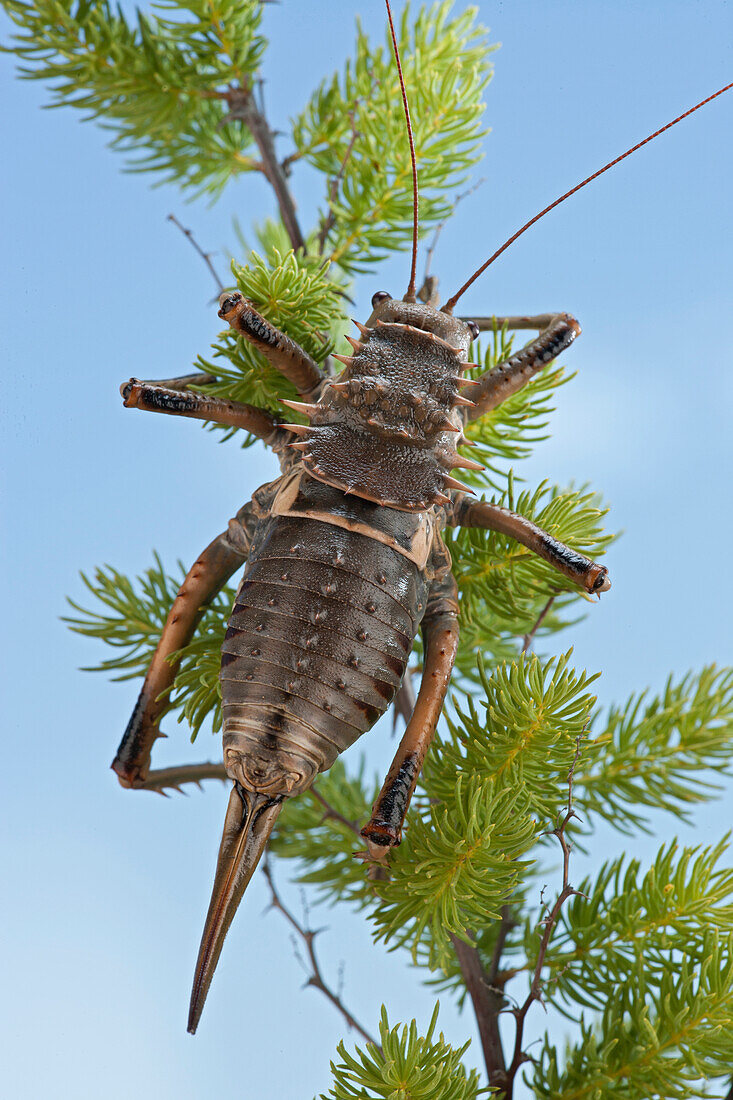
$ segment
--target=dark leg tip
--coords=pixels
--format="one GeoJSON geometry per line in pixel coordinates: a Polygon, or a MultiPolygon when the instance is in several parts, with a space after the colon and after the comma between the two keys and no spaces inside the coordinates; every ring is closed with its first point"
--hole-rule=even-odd
{"type": "Polygon", "coordinates": [[[118,758],[115,759],[110,766],[117,776],[120,784],[124,789],[133,789],[140,783],[141,777],[139,770],[131,767],[118,758]]]}
{"type": "Polygon", "coordinates": [[[388,823],[383,821],[376,821],[372,820],[360,831],[360,835],[371,844],[383,849],[387,849],[399,845],[401,838],[401,829],[396,828],[388,823]]]}

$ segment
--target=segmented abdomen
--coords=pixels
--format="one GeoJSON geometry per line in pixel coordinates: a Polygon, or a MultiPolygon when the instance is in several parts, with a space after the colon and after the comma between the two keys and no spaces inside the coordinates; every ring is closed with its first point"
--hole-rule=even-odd
{"type": "Polygon", "coordinates": [[[237,595],[223,647],[221,679],[225,749],[245,738],[267,752],[298,749],[312,759],[317,771],[330,767],[337,755],[368,730],[388,707],[399,687],[426,603],[428,584],[423,571],[412,561],[389,546],[366,535],[314,519],[278,515],[262,521],[237,595]]]}

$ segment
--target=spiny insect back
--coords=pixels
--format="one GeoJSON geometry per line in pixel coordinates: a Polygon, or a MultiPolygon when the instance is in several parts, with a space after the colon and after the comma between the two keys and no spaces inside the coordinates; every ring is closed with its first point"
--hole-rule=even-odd
{"type": "MultiPolygon", "coordinates": [[[[373,312],[366,325],[356,322],[361,339],[347,338],[354,349],[354,356],[333,356],[346,366],[338,377],[322,386],[318,403],[282,402],[309,419],[310,425],[288,424],[282,425],[302,438],[290,446],[301,451],[306,470],[316,479],[365,500],[407,511],[422,511],[451,501],[445,490],[468,488],[447,473],[454,468],[483,469],[481,465],[458,454],[455,447],[469,444],[463,435],[463,411],[474,404],[466,394],[478,384],[461,376],[477,364],[466,361],[473,334],[469,324],[420,303],[393,299],[385,292],[379,292],[372,298],[373,312]]],[[[239,319],[252,311],[239,293],[222,294],[220,314],[237,332],[243,329],[239,319]]]]}

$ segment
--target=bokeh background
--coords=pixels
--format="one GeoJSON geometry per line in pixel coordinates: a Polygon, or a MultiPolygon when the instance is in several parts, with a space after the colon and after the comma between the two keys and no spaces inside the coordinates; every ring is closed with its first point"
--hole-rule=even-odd
{"type": "MultiPolygon", "coordinates": [[[[15,82],[11,57],[1,58],[3,176],[0,290],[5,475],[3,820],[5,959],[0,1015],[3,1094],[20,1100],[49,1096],[119,1100],[274,1097],[301,1100],[326,1089],[342,1021],[305,979],[281,915],[266,912],[267,890],[255,881],[231,931],[198,1037],[184,1033],[188,995],[226,799],[222,786],[171,798],[122,792],[108,768],[137,690],[77,671],[100,656],[98,646],[69,633],[59,621],[67,595],[83,597],[78,571],[108,562],[131,574],[146,568],[156,547],[166,562],[190,561],[275,467],[262,451],[220,445],[194,422],[126,412],[116,389],[128,376],[164,377],[182,373],[219,330],[210,275],[166,216],[174,211],[225,271],[235,214],[245,227],[274,208],[262,181],[243,176],[212,209],[122,170],[122,158],[106,149],[106,135],[71,111],[41,111],[49,96],[39,84],[15,82]]],[[[572,311],[585,331],[567,359],[579,376],[559,394],[552,435],[520,471],[529,481],[592,482],[612,503],[611,526],[626,532],[609,554],[614,589],[556,647],[574,646],[577,665],[604,672],[597,691],[605,703],[730,654],[731,237],[732,94],[705,109],[557,210],[518,242],[463,299],[467,314],[572,311]]],[[[451,290],[530,215],[620,151],[732,78],[733,11],[726,2],[483,2],[480,16],[500,48],[487,98],[486,181],[460,208],[442,236],[433,267],[451,290]]],[[[272,44],[264,66],[269,120],[282,130],[319,80],[339,66],[352,45],[357,12],[372,35],[383,35],[385,17],[380,0],[287,0],[267,7],[264,25],[272,44]]],[[[324,970],[368,1029],[375,1029],[383,1000],[393,1020],[428,1019],[433,1001],[403,957],[372,947],[368,930],[346,913],[311,911],[311,923],[328,926],[319,943],[324,970]]],[[[712,843],[731,824],[730,799],[700,809],[677,832],[688,843],[712,843]]],[[[364,317],[374,289],[402,292],[408,268],[404,257],[359,281],[355,317],[364,317]]],[[[218,742],[189,747],[185,729],[175,726],[157,758],[169,763],[218,753],[218,742]]],[[[393,751],[388,724],[351,752],[383,770],[393,751]]],[[[619,847],[606,833],[573,859],[576,881],[619,847]]],[[[474,1034],[473,1019],[444,998],[440,1026],[457,1043],[474,1034]]],[[[308,172],[297,167],[292,181],[307,225],[321,196],[308,172]]],[[[659,819],[657,837],[631,841],[634,853],[647,859],[672,828],[659,819]]],[[[531,1015],[535,1037],[548,1022],[537,1006],[531,1015]]],[[[285,887],[282,893],[300,913],[299,890],[285,887]]],[[[570,1025],[549,1019],[559,1042],[570,1025]]],[[[466,1058],[481,1065],[476,1044],[466,1058]]]]}

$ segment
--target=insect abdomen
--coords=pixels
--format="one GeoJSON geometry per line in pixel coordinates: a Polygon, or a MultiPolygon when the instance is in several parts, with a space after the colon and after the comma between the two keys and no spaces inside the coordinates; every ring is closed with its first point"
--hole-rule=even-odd
{"type": "MultiPolygon", "coordinates": [[[[253,752],[253,785],[265,777],[267,758],[283,752],[305,757],[313,764],[313,775],[302,777],[302,786],[307,786],[317,771],[324,770],[386,711],[399,687],[427,599],[428,579],[417,563],[378,539],[327,521],[285,513],[262,521],[238,592],[223,647],[221,677],[225,755],[228,749],[253,752]]],[[[319,486],[319,493],[343,499],[340,491],[319,486]]],[[[393,513],[399,525],[407,522],[403,513],[393,513]]],[[[281,794],[296,793],[297,782],[281,794]]],[[[269,793],[274,793],[271,777],[266,779],[269,793]]]]}

